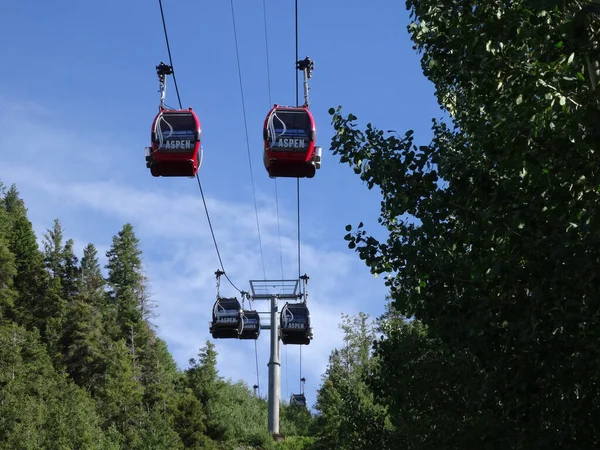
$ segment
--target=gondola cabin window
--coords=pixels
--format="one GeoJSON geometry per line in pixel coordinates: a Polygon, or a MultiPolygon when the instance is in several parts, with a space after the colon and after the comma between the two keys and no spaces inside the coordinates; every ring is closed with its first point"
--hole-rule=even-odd
{"type": "Polygon", "coordinates": [[[306,111],[301,109],[279,110],[275,109],[272,113],[269,119],[267,127],[270,139],[269,145],[271,150],[278,151],[306,152],[310,146],[312,131],[312,122],[309,115],[306,111]]]}
{"type": "Polygon", "coordinates": [[[244,321],[244,328],[247,329],[257,329],[258,325],[257,321],[254,319],[249,319],[244,321]]]}
{"type": "Polygon", "coordinates": [[[306,406],[306,399],[304,395],[305,394],[292,394],[291,398],[290,399],[290,404],[295,405],[302,406],[306,406]]]}
{"type": "Polygon", "coordinates": [[[164,152],[193,152],[198,141],[199,130],[197,128],[195,119],[193,115],[189,113],[183,113],[175,114],[164,113],[158,118],[155,129],[155,141],[157,145],[157,151],[164,152]]]}
{"type": "Polygon", "coordinates": [[[284,311],[285,317],[284,315],[283,327],[287,329],[296,329],[300,330],[305,329],[308,321],[306,315],[299,310],[293,312],[289,310],[284,311]]]}
{"type": "Polygon", "coordinates": [[[260,333],[260,316],[256,311],[252,310],[246,310],[242,312],[243,327],[242,331],[240,335],[240,339],[257,339],[260,333]]]}

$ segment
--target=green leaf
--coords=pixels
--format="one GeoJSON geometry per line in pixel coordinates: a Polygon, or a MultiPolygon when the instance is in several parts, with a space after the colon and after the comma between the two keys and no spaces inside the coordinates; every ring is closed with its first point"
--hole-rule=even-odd
{"type": "Polygon", "coordinates": [[[522,104],[523,100],[523,98],[521,94],[519,94],[518,98],[517,96],[516,104],[518,105],[522,104]]]}
{"type": "Polygon", "coordinates": [[[347,231],[351,231],[352,227],[349,223],[347,226],[346,224],[345,230],[347,231]]]}

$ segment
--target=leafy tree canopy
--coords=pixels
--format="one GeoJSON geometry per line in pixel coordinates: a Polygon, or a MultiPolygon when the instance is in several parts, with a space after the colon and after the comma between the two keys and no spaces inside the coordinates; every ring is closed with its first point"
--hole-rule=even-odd
{"type": "Polygon", "coordinates": [[[421,57],[423,72],[435,85],[437,100],[450,117],[448,122],[433,120],[433,140],[427,145],[416,145],[412,130],[400,135],[382,131],[370,124],[361,130],[354,115],[331,110],[335,131],[331,149],[372,188],[377,186],[383,195],[380,222],[390,234],[384,243],[374,238],[361,225],[345,237],[374,274],[385,274],[396,311],[426,324],[429,334],[455,355],[466,352],[476,358],[482,373],[478,395],[468,398],[471,414],[486,410],[489,396],[502,406],[495,422],[477,427],[473,439],[510,448],[543,448],[548,445],[566,448],[597,447],[597,427],[587,425],[599,413],[597,360],[600,355],[597,293],[599,286],[600,251],[597,245],[600,234],[598,210],[600,175],[595,157],[599,142],[597,10],[584,10],[579,2],[531,1],[497,2],[410,0],[406,4],[411,13],[410,35],[421,57]]]}

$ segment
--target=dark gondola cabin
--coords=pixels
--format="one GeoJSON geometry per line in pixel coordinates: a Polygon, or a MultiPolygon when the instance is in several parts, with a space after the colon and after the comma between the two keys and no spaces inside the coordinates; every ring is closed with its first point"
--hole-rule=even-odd
{"type": "Polygon", "coordinates": [[[212,321],[210,327],[211,336],[216,339],[221,338],[239,338],[243,325],[241,316],[242,310],[241,306],[237,298],[218,298],[214,305],[213,310],[212,321]]]}
{"type": "Polygon", "coordinates": [[[151,146],[146,157],[147,166],[154,177],[191,177],[195,176],[202,162],[201,131],[200,123],[198,118],[191,108],[187,110],[167,110],[162,108],[152,124],[151,141],[151,146]]]}
{"type": "Polygon", "coordinates": [[[260,317],[257,311],[248,310],[244,310],[242,313],[243,328],[241,333],[239,337],[241,339],[258,339],[260,332],[260,317]]]}
{"type": "Polygon", "coordinates": [[[303,407],[306,407],[306,399],[304,394],[292,394],[292,395],[290,399],[290,405],[295,405],[303,407]]]}
{"type": "Polygon", "coordinates": [[[310,314],[305,302],[301,303],[286,303],[281,312],[280,323],[280,336],[283,344],[308,345],[312,337],[312,330],[310,327],[310,314]]]}
{"type": "Polygon", "coordinates": [[[320,168],[321,154],[321,148],[316,146],[316,131],[314,118],[307,107],[294,107],[280,106],[276,104],[269,112],[265,120],[263,132],[264,144],[264,161],[265,167],[270,177],[287,177],[310,178],[314,177],[316,169],[320,168]]]}

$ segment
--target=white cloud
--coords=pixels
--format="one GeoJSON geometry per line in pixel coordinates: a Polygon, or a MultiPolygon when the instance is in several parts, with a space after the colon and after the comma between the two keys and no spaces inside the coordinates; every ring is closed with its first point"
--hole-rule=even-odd
{"type": "MultiPolygon", "coordinates": [[[[99,136],[84,136],[64,129],[45,108],[32,106],[27,108],[4,108],[5,114],[0,117],[0,127],[11,131],[0,135],[0,149],[13,149],[23,142],[29,142],[22,152],[3,151],[0,155],[0,178],[6,183],[16,183],[24,198],[37,233],[51,227],[53,218],[59,217],[65,228],[65,238],[77,235],[76,248],[79,253],[89,241],[95,244],[103,261],[112,237],[126,221],[132,223],[141,244],[154,298],[158,303],[158,335],[165,339],[179,366],[183,368],[210,337],[208,326],[216,293],[214,272],[219,264],[200,197],[188,185],[182,193],[177,190],[187,180],[162,186],[148,174],[132,180],[104,176],[114,164],[104,150],[99,136]],[[26,117],[25,112],[34,109],[37,113],[26,117]]],[[[376,315],[382,312],[385,292],[381,280],[373,280],[364,264],[342,243],[336,250],[322,250],[332,248],[325,218],[311,217],[307,207],[308,222],[324,224],[317,232],[303,231],[302,252],[302,272],[309,275],[309,305],[315,339],[302,349],[302,371],[307,380],[306,391],[308,402],[312,406],[331,350],[342,345],[342,335],[337,326],[342,312],[355,313],[362,310],[376,315]]],[[[263,278],[261,257],[258,247],[254,203],[227,201],[205,191],[207,203],[219,248],[228,275],[240,289],[249,290],[248,280],[263,278]]],[[[254,341],[216,340],[220,374],[226,378],[243,379],[251,386],[256,382],[254,341]]],[[[278,228],[274,194],[257,189],[257,200],[267,278],[280,277],[280,262],[278,228]]],[[[295,217],[287,218],[282,215],[280,219],[281,243],[286,278],[297,274],[295,217]]],[[[282,400],[299,389],[299,348],[282,346],[282,400]]],[[[261,393],[267,394],[268,332],[263,331],[257,345],[258,350],[261,393]]],[[[223,278],[221,285],[224,296],[237,294],[223,278]]],[[[267,311],[268,302],[255,302],[257,309],[267,311]]],[[[124,150],[112,148],[113,155],[124,150]]]]}

